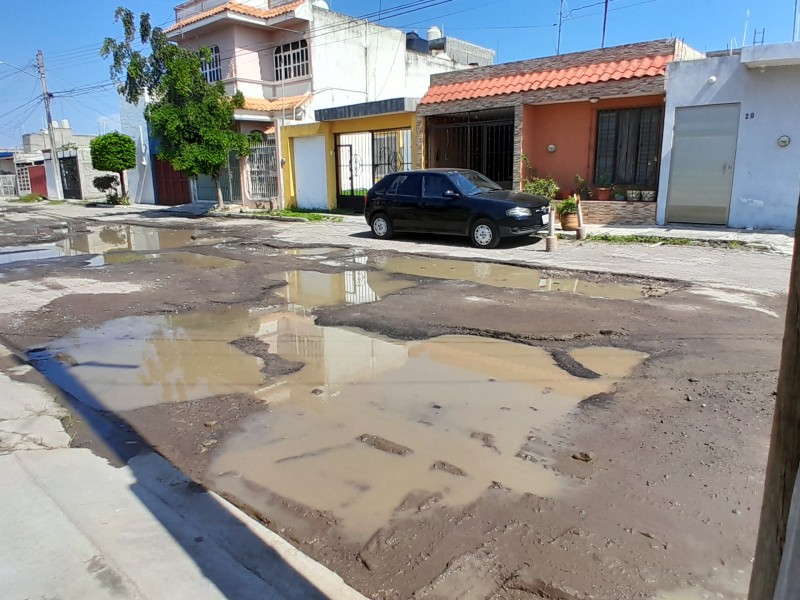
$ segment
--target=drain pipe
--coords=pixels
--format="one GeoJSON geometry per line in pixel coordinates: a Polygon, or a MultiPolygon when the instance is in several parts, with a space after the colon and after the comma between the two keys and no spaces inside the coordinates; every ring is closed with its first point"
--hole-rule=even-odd
{"type": "Polygon", "coordinates": [[[555,235],[554,225],[555,219],[555,210],[554,206],[550,205],[549,208],[549,217],[548,234],[546,238],[546,252],[555,252],[557,249],[557,245],[558,239],[555,235]]]}

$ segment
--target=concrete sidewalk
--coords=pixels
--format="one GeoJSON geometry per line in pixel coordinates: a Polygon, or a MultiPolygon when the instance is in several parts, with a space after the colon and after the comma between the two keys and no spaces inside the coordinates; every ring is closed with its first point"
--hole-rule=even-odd
{"type": "MultiPolygon", "coordinates": [[[[0,537],[3,541],[3,559],[0,563],[0,586],[6,599],[51,598],[82,600],[107,598],[204,600],[220,598],[307,599],[364,599],[331,571],[317,563],[213,493],[200,488],[153,451],[142,452],[119,469],[85,449],[69,448],[70,439],[59,420],[70,414],[40,387],[15,381],[0,372],[0,478],[4,486],[0,537]]],[[[10,370],[19,374],[31,368],[23,364],[10,370]]]]}

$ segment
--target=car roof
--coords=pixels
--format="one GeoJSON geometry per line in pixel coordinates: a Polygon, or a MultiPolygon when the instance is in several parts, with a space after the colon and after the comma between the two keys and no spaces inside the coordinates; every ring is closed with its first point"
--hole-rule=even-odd
{"type": "Polygon", "coordinates": [[[423,173],[444,173],[473,172],[477,172],[472,169],[462,168],[427,168],[423,169],[413,169],[395,172],[388,175],[412,174],[423,173]]]}

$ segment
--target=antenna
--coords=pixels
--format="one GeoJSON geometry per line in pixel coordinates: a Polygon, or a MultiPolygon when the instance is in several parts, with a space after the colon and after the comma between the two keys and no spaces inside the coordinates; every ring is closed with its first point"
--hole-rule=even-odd
{"type": "Polygon", "coordinates": [[[797,34],[798,30],[798,0],[795,0],[794,7],[793,30],[792,42],[797,42],[798,40],[797,34]]]}

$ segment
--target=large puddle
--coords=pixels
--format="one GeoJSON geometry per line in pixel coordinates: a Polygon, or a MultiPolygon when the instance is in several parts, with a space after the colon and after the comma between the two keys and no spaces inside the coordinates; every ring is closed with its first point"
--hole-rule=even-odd
{"type": "Polygon", "coordinates": [[[547,465],[547,458],[519,452],[531,436],[544,432],[585,397],[609,391],[646,357],[640,353],[612,348],[574,350],[573,357],[601,376],[595,379],[578,379],[560,368],[548,352],[540,348],[479,337],[451,336],[416,342],[401,342],[351,329],[318,327],[311,319],[290,311],[271,313],[227,310],[213,313],[118,319],[95,329],[81,329],[49,346],[49,375],[81,400],[124,414],[137,408],[238,392],[250,394],[264,401],[264,410],[250,414],[215,448],[208,475],[218,489],[228,491],[273,518],[280,519],[262,490],[268,490],[300,505],[332,513],[349,537],[363,541],[395,516],[412,516],[431,504],[460,505],[473,501],[492,485],[545,496],[558,495],[565,485],[547,465]],[[253,336],[268,346],[268,354],[305,364],[296,373],[267,380],[261,371],[265,361],[236,349],[230,341],[253,336]]]}
{"type": "Polygon", "coordinates": [[[26,261],[34,261],[81,255],[96,255],[96,259],[92,261],[91,266],[98,266],[127,261],[114,255],[120,253],[130,258],[130,253],[155,251],[185,247],[197,244],[200,233],[196,230],[161,229],[130,225],[115,224],[89,228],[86,232],[74,233],[62,240],[50,243],[22,246],[0,247],[0,265],[26,261]]]}
{"type": "Polygon", "coordinates": [[[367,265],[388,273],[449,280],[459,280],[497,287],[549,292],[560,292],[600,298],[627,300],[633,300],[665,293],[650,286],[633,284],[599,283],[576,278],[561,279],[544,276],[540,271],[523,267],[489,263],[407,256],[374,256],[365,261],[367,265]]]}

